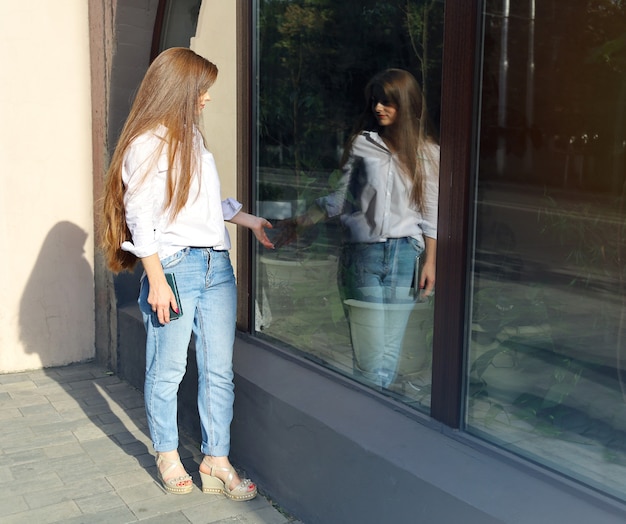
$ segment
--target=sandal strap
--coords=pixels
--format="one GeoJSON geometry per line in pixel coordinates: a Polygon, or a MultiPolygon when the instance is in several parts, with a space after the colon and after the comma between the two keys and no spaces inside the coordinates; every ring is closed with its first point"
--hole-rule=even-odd
{"type": "MultiPolygon", "coordinates": [[[[165,459],[162,455],[158,455],[156,463],[157,463],[157,467],[160,470],[161,478],[165,479],[167,473],[179,465],[184,468],[180,458],[176,460],[165,459]],[[162,472],[159,467],[161,463],[168,464],[162,472]]],[[[181,482],[185,482],[193,478],[188,474],[181,476],[164,481],[169,484],[176,484],[181,482]]]]}
{"type": "Polygon", "coordinates": [[[202,461],[211,468],[210,475],[217,478],[218,478],[214,473],[214,471],[220,471],[227,472],[228,475],[225,481],[223,481],[226,489],[231,493],[237,490],[242,490],[247,491],[248,486],[253,482],[249,479],[241,479],[240,483],[232,489],[229,487],[236,472],[234,468],[219,467],[212,465],[206,461],[206,456],[202,461]]]}

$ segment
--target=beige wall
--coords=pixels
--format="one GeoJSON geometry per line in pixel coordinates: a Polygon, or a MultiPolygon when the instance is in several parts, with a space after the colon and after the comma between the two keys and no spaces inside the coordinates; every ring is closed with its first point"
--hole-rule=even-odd
{"type": "MultiPolygon", "coordinates": [[[[208,148],[214,155],[221,181],[222,197],[237,197],[237,90],[236,52],[237,48],[236,35],[236,1],[203,0],[195,38],[191,42],[190,48],[216,64],[219,70],[218,80],[210,91],[212,100],[203,111],[203,128],[208,144],[208,148]]],[[[236,268],[236,228],[228,224],[232,245],[231,256],[234,268],[236,268]]]]}
{"type": "Polygon", "coordinates": [[[87,3],[83,0],[0,1],[0,197],[0,243],[2,250],[0,261],[0,372],[32,369],[84,360],[94,357],[93,223],[89,33],[87,3]]]}

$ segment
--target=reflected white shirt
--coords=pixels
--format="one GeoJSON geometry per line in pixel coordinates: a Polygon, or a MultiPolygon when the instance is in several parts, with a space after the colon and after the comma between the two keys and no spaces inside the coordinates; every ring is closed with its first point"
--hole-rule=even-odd
{"type": "Polygon", "coordinates": [[[330,217],[340,215],[340,219],[345,228],[347,242],[362,242],[366,243],[381,242],[393,238],[413,237],[424,247],[424,236],[437,239],[439,147],[436,143],[427,143],[427,150],[418,153],[422,157],[424,168],[424,211],[420,212],[411,202],[410,197],[412,184],[401,171],[398,156],[390,151],[376,132],[367,131],[362,133],[354,140],[349,159],[344,168],[344,173],[337,191],[316,201],[330,217]]]}
{"type": "Polygon", "coordinates": [[[139,136],[130,145],[125,155],[122,170],[122,179],[126,188],[124,202],[127,225],[132,235],[132,241],[124,241],[121,248],[141,258],[156,254],[162,259],[186,247],[209,247],[219,250],[230,250],[230,240],[224,222],[235,216],[242,208],[242,204],[231,198],[221,201],[220,183],[213,155],[204,146],[200,132],[196,129],[195,144],[201,152],[199,172],[192,180],[188,200],[173,222],[164,210],[168,163],[166,147],[161,148],[166,131],[165,127],[160,126],[153,131],[139,136]]]}

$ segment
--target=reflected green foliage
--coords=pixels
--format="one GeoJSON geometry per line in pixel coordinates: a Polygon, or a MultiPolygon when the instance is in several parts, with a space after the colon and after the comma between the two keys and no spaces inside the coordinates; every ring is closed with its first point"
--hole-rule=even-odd
{"type": "Polygon", "coordinates": [[[443,22],[443,3],[437,0],[417,1],[396,0],[387,2],[346,0],[341,2],[326,0],[262,0],[259,11],[259,162],[261,166],[285,167],[300,170],[336,169],[338,162],[338,153],[363,108],[363,87],[373,75],[388,67],[400,67],[410,70],[423,85],[433,120],[438,122],[441,67],[441,49],[443,22]]]}

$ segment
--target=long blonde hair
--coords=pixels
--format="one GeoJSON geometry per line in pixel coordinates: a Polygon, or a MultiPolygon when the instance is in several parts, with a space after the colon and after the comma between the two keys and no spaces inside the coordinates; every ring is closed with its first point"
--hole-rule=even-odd
{"type": "Polygon", "coordinates": [[[378,73],[368,83],[364,91],[366,106],[357,125],[344,150],[343,165],[348,160],[352,144],[358,135],[367,130],[376,130],[389,146],[397,153],[405,175],[412,182],[411,201],[420,211],[424,211],[424,162],[430,160],[432,148],[427,147],[427,144],[435,144],[435,139],[432,133],[423,94],[415,77],[406,70],[391,68],[378,73]],[[396,119],[391,126],[379,126],[373,108],[375,100],[397,108],[396,119]]]}
{"type": "Polygon", "coordinates": [[[101,243],[108,267],[114,272],[133,268],[137,260],[134,255],[121,249],[122,242],[132,239],[125,220],[124,203],[125,188],[122,179],[122,168],[125,155],[132,142],[139,136],[163,126],[166,130],[162,147],[167,150],[168,169],[164,211],[168,210],[172,220],[181,211],[188,199],[191,182],[196,170],[198,160],[194,145],[195,130],[199,117],[199,98],[214,84],[219,70],[214,64],[186,48],[170,48],[157,56],[148,69],[140,86],[119,139],[107,173],[103,210],[104,217],[101,243]]]}

